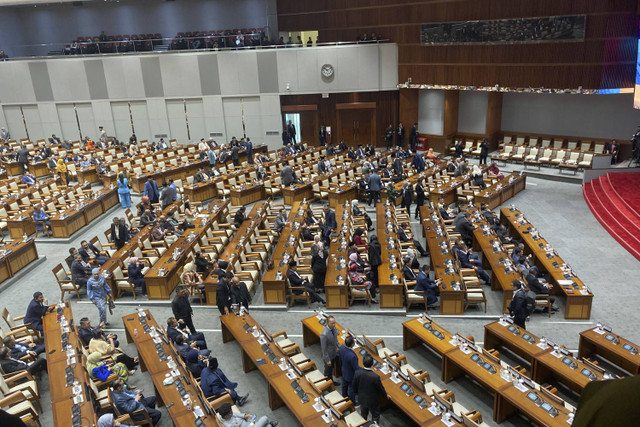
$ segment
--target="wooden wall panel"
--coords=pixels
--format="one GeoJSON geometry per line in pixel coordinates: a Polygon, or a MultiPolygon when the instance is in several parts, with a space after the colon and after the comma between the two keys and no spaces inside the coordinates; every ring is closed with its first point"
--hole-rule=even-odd
{"type": "MultiPolygon", "coordinates": [[[[381,92],[362,92],[340,93],[330,94],[328,98],[323,98],[321,94],[295,95],[282,95],[280,98],[282,108],[289,110],[288,106],[301,105],[305,106],[312,105],[317,105],[318,116],[318,127],[323,124],[337,130],[338,122],[337,105],[342,104],[363,103],[364,106],[371,106],[374,102],[376,107],[375,126],[375,133],[374,138],[371,142],[378,146],[384,146],[384,131],[389,124],[396,125],[398,122],[398,109],[399,99],[398,91],[383,91],[381,92]]],[[[332,136],[331,143],[336,144],[340,142],[336,140],[335,132],[332,131],[332,136]]],[[[312,145],[318,145],[316,128],[316,137],[311,141],[312,145]]],[[[344,108],[343,104],[340,108],[344,108]]]]}
{"type": "Polygon", "coordinates": [[[408,130],[412,127],[413,123],[417,123],[419,118],[418,110],[419,104],[419,89],[399,89],[399,121],[403,123],[408,130]]]}
{"type": "Polygon", "coordinates": [[[547,0],[525,1],[501,0],[394,0],[328,0],[318,1],[278,0],[279,26],[281,30],[319,30],[320,41],[343,41],[354,40],[363,33],[376,33],[399,44],[399,83],[411,76],[414,83],[488,86],[521,87],[576,88],[632,87],[638,40],[638,0],[547,0]],[[506,45],[420,46],[419,33],[421,23],[562,15],[568,14],[587,14],[585,41],[579,42],[506,45]]]}

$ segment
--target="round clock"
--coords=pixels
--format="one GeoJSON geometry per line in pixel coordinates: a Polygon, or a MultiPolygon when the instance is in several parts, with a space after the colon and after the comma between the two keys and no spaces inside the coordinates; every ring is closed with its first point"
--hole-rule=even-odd
{"type": "Polygon", "coordinates": [[[331,78],[334,74],[334,67],[330,64],[324,64],[321,69],[321,73],[324,78],[331,78]]]}

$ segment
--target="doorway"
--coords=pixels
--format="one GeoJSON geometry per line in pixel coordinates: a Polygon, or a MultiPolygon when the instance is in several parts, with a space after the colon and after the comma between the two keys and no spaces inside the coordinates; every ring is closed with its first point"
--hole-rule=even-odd
{"type": "Polygon", "coordinates": [[[374,117],[376,112],[375,108],[368,108],[364,109],[358,108],[349,108],[347,109],[340,109],[337,111],[338,115],[338,140],[344,140],[348,146],[356,147],[361,144],[364,145],[370,143],[374,144],[373,136],[375,135],[375,122],[374,117]]]}
{"type": "Polygon", "coordinates": [[[301,121],[301,117],[300,113],[285,113],[284,116],[285,120],[284,125],[284,129],[288,129],[289,122],[291,122],[295,128],[296,132],[295,139],[296,143],[301,141],[301,128],[302,130],[301,121]]]}

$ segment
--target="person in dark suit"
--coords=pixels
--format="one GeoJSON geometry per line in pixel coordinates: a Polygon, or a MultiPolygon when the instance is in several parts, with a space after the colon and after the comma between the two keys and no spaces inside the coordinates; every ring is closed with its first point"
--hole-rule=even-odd
{"type": "Polygon", "coordinates": [[[514,323],[524,329],[526,329],[526,324],[525,324],[528,314],[526,304],[526,293],[524,288],[525,286],[524,282],[515,279],[512,281],[512,285],[515,291],[514,291],[512,300],[507,308],[514,319],[514,323]]]}
{"type": "Polygon", "coordinates": [[[416,280],[416,284],[413,290],[417,292],[424,292],[427,299],[427,305],[433,305],[437,304],[438,300],[437,296],[439,288],[439,284],[443,281],[439,279],[435,281],[429,278],[429,268],[427,265],[423,265],[420,272],[417,276],[416,280]]]}
{"type": "Polygon", "coordinates": [[[253,153],[253,145],[250,139],[251,138],[247,138],[245,146],[245,150],[249,164],[254,164],[253,153]]]}
{"type": "Polygon", "coordinates": [[[170,339],[175,342],[175,341],[178,336],[183,336],[186,343],[190,345],[193,343],[200,349],[207,349],[207,344],[203,333],[199,332],[188,334],[184,333],[185,326],[184,322],[180,322],[174,317],[169,317],[167,320],[167,334],[170,339]]]}
{"type": "Polygon", "coordinates": [[[80,319],[78,333],[84,345],[84,346],[88,346],[92,338],[96,335],[96,331],[102,332],[102,338],[106,341],[113,339],[114,345],[115,347],[119,347],[119,342],[117,339],[117,335],[113,334],[105,334],[101,329],[92,327],[89,318],[85,317],[80,319]]]}
{"type": "Polygon", "coordinates": [[[368,253],[369,263],[371,270],[371,277],[373,285],[377,288],[379,284],[378,279],[378,267],[382,264],[381,257],[381,246],[379,241],[376,235],[369,235],[369,242],[368,253]]]}
{"type": "Polygon", "coordinates": [[[244,281],[240,281],[237,276],[232,278],[231,283],[230,291],[232,304],[237,304],[244,307],[248,309],[252,301],[252,297],[244,281]]]}
{"type": "Polygon", "coordinates": [[[101,265],[107,262],[111,258],[106,252],[98,250],[94,245],[90,243],[85,240],[81,241],[81,248],[77,251],[81,255],[84,262],[89,263],[94,258],[97,264],[101,265]]]}
{"type": "Polygon", "coordinates": [[[421,154],[417,152],[414,156],[410,166],[415,168],[416,172],[419,173],[424,171],[426,166],[425,162],[421,154]]]}
{"type": "Polygon", "coordinates": [[[18,360],[28,355],[35,358],[46,350],[44,344],[26,343],[17,343],[15,336],[5,336],[4,341],[3,339],[4,346],[10,349],[10,356],[18,360]]]}
{"type": "Polygon", "coordinates": [[[127,228],[125,224],[121,223],[118,217],[114,217],[111,226],[111,240],[115,243],[117,250],[123,247],[128,239],[128,232],[127,228]]]}
{"type": "Polygon", "coordinates": [[[461,268],[469,268],[474,270],[480,278],[484,281],[486,285],[490,285],[490,277],[486,271],[483,268],[478,258],[471,253],[466,244],[462,244],[454,247],[453,250],[457,257],[460,263],[461,268]]]}
{"type": "Polygon", "coordinates": [[[369,413],[371,411],[371,420],[378,424],[380,417],[380,399],[388,396],[386,391],[382,383],[379,375],[372,371],[373,359],[368,353],[363,358],[363,363],[364,369],[357,370],[354,376],[353,385],[353,390],[358,396],[358,401],[360,405],[360,413],[364,419],[368,419],[369,413]]]}
{"type": "Polygon", "coordinates": [[[240,166],[239,157],[239,151],[240,149],[238,145],[234,145],[231,149],[231,158],[233,163],[236,167],[240,166]]]}
{"type": "Polygon", "coordinates": [[[28,151],[23,144],[21,146],[17,153],[17,159],[18,163],[22,166],[22,172],[24,173],[28,171],[28,161],[30,156],[28,151]]]}
{"type": "Polygon", "coordinates": [[[402,177],[404,169],[403,170],[403,165],[402,160],[398,157],[396,155],[393,161],[393,170],[394,174],[400,177],[402,177]]]}
{"type": "Polygon", "coordinates": [[[43,358],[37,358],[34,362],[28,363],[11,357],[9,347],[3,346],[0,350],[0,366],[5,374],[8,374],[25,370],[32,374],[47,370],[47,361],[43,358]]]}
{"type": "Polygon", "coordinates": [[[337,227],[337,223],[335,217],[335,212],[326,204],[323,209],[324,211],[324,223],[322,226],[322,237],[325,242],[327,247],[329,246],[330,239],[332,231],[337,227]]]}
{"type": "Polygon", "coordinates": [[[229,380],[220,368],[218,368],[218,361],[216,357],[211,357],[206,361],[207,368],[202,370],[201,375],[201,388],[206,398],[219,395],[228,392],[236,405],[243,406],[248,399],[249,394],[248,393],[244,396],[240,396],[236,391],[238,384],[229,380]]]}
{"type": "Polygon", "coordinates": [[[344,345],[339,347],[338,354],[341,363],[342,373],[342,396],[347,397],[356,405],[355,394],[353,387],[353,381],[356,371],[360,369],[357,355],[352,349],[355,342],[352,336],[348,335],[344,341],[344,345]]]}
{"type": "Polygon", "coordinates": [[[418,240],[414,239],[411,233],[409,224],[403,221],[397,229],[398,239],[402,242],[413,242],[417,250],[421,254],[419,255],[423,257],[427,256],[427,253],[420,242],[418,240]]]}
{"type": "Polygon", "coordinates": [[[380,176],[374,171],[368,175],[367,179],[367,183],[369,190],[369,196],[368,205],[371,206],[372,202],[374,207],[376,206],[378,201],[380,197],[380,192],[382,188],[382,182],[380,176]]]}
{"type": "Polygon", "coordinates": [[[483,139],[480,145],[480,149],[479,164],[484,164],[486,165],[489,149],[489,143],[487,139],[488,138],[483,138],[483,139]]]}
{"type": "MultiPolygon", "coordinates": [[[[113,403],[121,414],[131,413],[143,409],[145,409],[151,419],[153,426],[158,424],[162,415],[162,413],[156,409],[156,396],[143,397],[140,390],[136,391],[124,388],[124,381],[121,379],[117,379],[112,382],[112,395],[113,403]]],[[[132,420],[140,421],[145,417],[141,414],[132,415],[132,420]]]]}
{"type": "Polygon", "coordinates": [[[287,127],[288,137],[289,135],[289,141],[292,145],[296,143],[296,128],[292,121],[290,120],[287,127]]]}
{"type": "MultiPolygon", "coordinates": [[[[197,331],[192,321],[193,312],[189,300],[189,292],[187,288],[180,288],[177,292],[171,304],[172,311],[179,324],[188,327],[192,335],[197,334],[197,331]]],[[[204,341],[204,336],[201,337],[204,341]]]]}
{"type": "Polygon", "coordinates": [[[414,123],[411,129],[410,136],[410,143],[411,151],[415,153],[418,140],[418,123],[414,123]]]}
{"type": "MultiPolygon", "coordinates": [[[[416,202],[415,219],[418,219],[419,215],[420,207],[423,206],[425,201],[426,197],[423,185],[422,179],[418,179],[414,188],[416,193],[416,202]]],[[[410,212],[407,213],[410,215],[410,212]]]]}
{"type": "Polygon", "coordinates": [[[216,304],[219,310],[222,315],[230,313],[231,301],[231,296],[229,284],[231,277],[233,277],[233,273],[227,271],[224,275],[220,274],[218,282],[216,289],[216,304]]]}
{"type": "Polygon", "coordinates": [[[404,207],[409,215],[410,215],[410,211],[411,205],[413,201],[413,193],[412,189],[409,185],[408,182],[404,181],[401,196],[402,197],[401,202],[401,207],[404,207]]]}
{"type": "MultiPolygon", "coordinates": [[[[302,278],[297,271],[297,263],[295,260],[289,262],[289,269],[287,273],[287,278],[289,282],[290,286],[297,287],[304,287],[309,294],[312,303],[316,302],[320,302],[322,304],[326,304],[325,300],[320,297],[315,290],[313,285],[307,280],[302,278]]],[[[296,289],[292,292],[296,294],[301,294],[303,290],[296,289]]]]}
{"type": "Polygon", "coordinates": [[[325,146],[327,141],[327,134],[325,125],[321,125],[319,131],[319,140],[320,146],[325,146]]]}
{"type": "Polygon", "coordinates": [[[413,269],[412,269],[410,265],[411,261],[411,257],[405,257],[404,259],[403,268],[402,268],[404,279],[407,281],[415,281],[417,280],[417,276],[413,269]]]}
{"type": "Polygon", "coordinates": [[[552,310],[558,310],[553,305],[555,301],[555,297],[549,295],[551,290],[554,287],[543,279],[538,277],[538,269],[536,266],[532,266],[525,275],[525,279],[530,290],[534,292],[537,295],[547,295],[552,305],[552,310]]]}
{"type": "Polygon", "coordinates": [[[475,228],[471,222],[471,214],[465,211],[464,213],[457,222],[455,226],[454,231],[461,234],[463,241],[469,246],[471,246],[473,237],[473,231],[475,228]]]}
{"type": "Polygon", "coordinates": [[[90,277],[91,273],[91,267],[83,263],[82,257],[78,252],[72,262],[70,268],[71,268],[72,280],[73,283],[80,287],[86,287],[87,281],[90,277]]]}
{"type": "Polygon", "coordinates": [[[284,187],[287,187],[291,185],[294,181],[294,173],[291,167],[290,167],[286,162],[282,164],[282,168],[280,172],[280,175],[282,179],[282,183],[284,187]]]}
{"type": "Polygon", "coordinates": [[[399,124],[396,130],[396,145],[399,147],[403,147],[405,135],[406,130],[402,123],[399,123],[399,124]]]}
{"type": "Polygon", "coordinates": [[[44,315],[48,311],[52,311],[56,306],[50,307],[48,305],[48,300],[44,298],[42,292],[37,291],[33,294],[33,298],[30,302],[27,309],[23,320],[24,324],[30,324],[37,330],[41,333],[43,332],[42,323],[42,319],[44,315]]]}
{"type": "Polygon", "coordinates": [[[236,226],[240,226],[244,221],[248,219],[245,215],[246,210],[247,209],[243,206],[238,209],[234,216],[234,223],[236,226]]]}
{"type": "Polygon", "coordinates": [[[611,157],[611,163],[612,165],[617,163],[618,159],[619,149],[619,145],[615,139],[611,141],[611,142],[608,146],[607,152],[610,153],[611,157]]]}
{"type": "Polygon", "coordinates": [[[160,193],[156,183],[152,176],[149,176],[144,186],[144,196],[147,196],[149,199],[151,204],[157,204],[159,201],[159,197],[160,193]]]}

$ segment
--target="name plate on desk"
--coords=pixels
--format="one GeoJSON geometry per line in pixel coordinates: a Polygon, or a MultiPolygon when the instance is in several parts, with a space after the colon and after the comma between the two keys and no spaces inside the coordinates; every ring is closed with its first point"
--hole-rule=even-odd
{"type": "Polygon", "coordinates": [[[403,381],[398,377],[395,377],[395,378],[392,376],[391,375],[390,380],[396,384],[398,384],[403,381]]]}
{"type": "Polygon", "coordinates": [[[467,347],[460,347],[460,349],[463,353],[468,355],[468,354],[472,353],[472,350],[467,347]]]}
{"type": "Polygon", "coordinates": [[[549,347],[544,343],[540,342],[536,345],[540,348],[544,350],[545,350],[549,347]]]}

